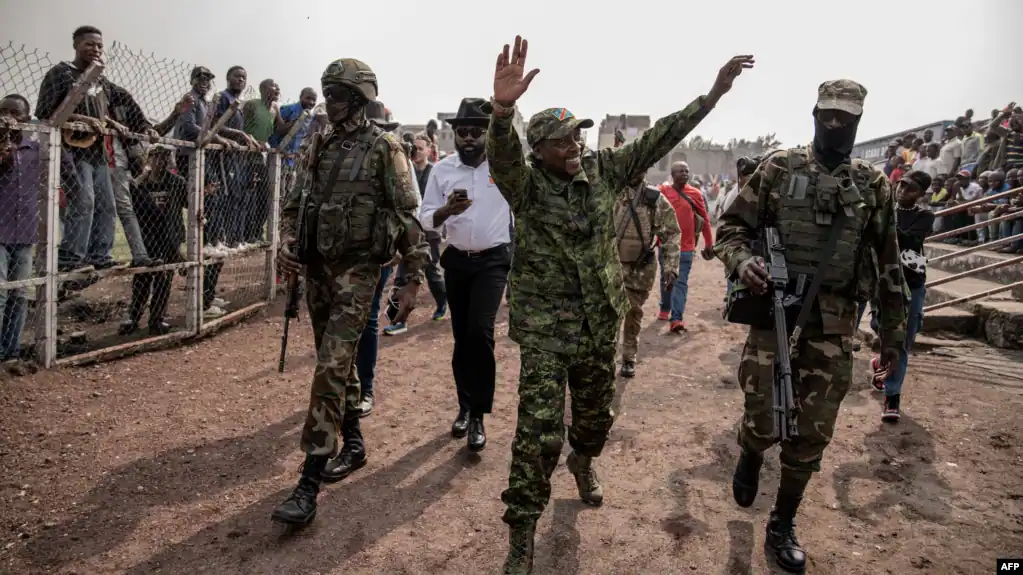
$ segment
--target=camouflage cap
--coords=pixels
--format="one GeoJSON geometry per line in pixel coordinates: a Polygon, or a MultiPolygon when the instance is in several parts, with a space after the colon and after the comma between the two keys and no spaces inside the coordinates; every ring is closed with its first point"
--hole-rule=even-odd
{"type": "Polygon", "coordinates": [[[867,94],[867,89],[855,81],[844,79],[823,82],[818,89],[817,108],[821,110],[840,110],[857,116],[862,114],[864,101],[867,94]]]}
{"type": "Polygon", "coordinates": [[[329,64],[321,76],[321,85],[325,87],[332,84],[339,84],[348,86],[359,91],[367,100],[372,101],[376,100],[378,93],[377,77],[370,67],[360,60],[349,58],[344,58],[333,61],[329,64]]]}
{"type": "Polygon", "coordinates": [[[532,116],[529,121],[526,130],[527,142],[531,148],[541,141],[549,139],[561,139],[571,134],[577,129],[591,128],[594,124],[592,120],[576,118],[567,108],[548,108],[532,116]]]}

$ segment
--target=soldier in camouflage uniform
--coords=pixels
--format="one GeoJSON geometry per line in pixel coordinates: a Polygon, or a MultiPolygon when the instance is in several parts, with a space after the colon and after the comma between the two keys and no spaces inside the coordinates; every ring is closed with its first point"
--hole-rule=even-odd
{"type": "MultiPolygon", "coordinates": [[[[800,406],[797,436],[781,443],[781,482],[767,528],[766,541],[781,567],[797,574],[805,568],[805,554],[794,533],[794,518],[811,475],[819,471],[823,452],[832,438],[840,405],[852,383],[853,341],[858,302],[870,296],[869,282],[878,284],[880,336],[886,365],[898,358],[905,331],[904,281],[901,269],[892,199],[887,177],[864,160],[849,160],[867,90],[849,79],[821,83],[815,113],[815,139],[809,149],[792,149],[773,153],[766,158],[722,216],[715,253],[724,263],[729,274],[755,293],[764,293],[768,287],[762,259],[751,252],[761,224],[777,227],[784,247],[791,287],[809,285],[816,270],[828,259],[819,295],[812,304],[810,315],[795,346],[791,363],[795,401],[800,406]],[[833,225],[842,226],[833,255],[826,259],[826,247],[833,225]],[[763,214],[757,202],[765,199],[763,214]]],[[[733,496],[741,507],[751,507],[757,494],[763,452],[776,442],[773,417],[773,354],[777,348],[774,330],[750,329],[739,368],[739,380],[745,396],[745,412],[738,431],[738,442],[742,450],[733,478],[733,496]]]]}
{"type": "Polygon", "coordinates": [[[297,489],[272,514],[274,521],[303,526],[315,517],[317,496],[322,481],[338,481],[365,464],[366,457],[359,422],[360,386],[353,359],[364,329],[382,268],[397,252],[403,254],[408,283],[399,296],[402,303],[401,315],[410,312],[423,277],[422,269],[430,256],[424,233],[415,216],[419,198],[402,142],[367,119],[366,105],[377,98],[377,77],[366,64],[353,58],[333,61],[320,78],[332,129],[327,136],[310,144],[308,172],[304,185],[296,186],[282,211],[280,265],[282,273],[302,273],[304,264],[309,315],[314,330],[317,358],[308,413],[300,442],[306,457],[297,489]],[[305,231],[298,238],[299,220],[305,231]]]}
{"type": "Polygon", "coordinates": [[[614,418],[611,406],[615,391],[615,350],[622,317],[628,304],[617,250],[613,217],[616,200],[623,186],[640,180],[643,174],[685,137],[707,115],[743,68],[753,65],[751,57],[736,57],[723,67],[711,92],[657,123],[632,144],[597,152],[581,149],[578,132],[594,122],[577,118],[564,108],[547,109],[530,118],[526,136],[533,153],[526,155],[513,125],[514,106],[539,70],[523,74],[528,43],[516,36],[513,54],[505,44],[495,70],[493,108],[485,146],[492,177],[514,212],[516,227],[516,250],[511,272],[511,303],[509,335],[521,348],[518,415],[508,487],[501,496],[508,509],[503,518],[510,528],[510,548],[504,571],[515,574],[532,572],[534,528],[550,497],[550,481],[563,447],[566,384],[571,390],[573,418],[568,440],[573,450],[566,465],[575,478],[581,500],[596,507],[602,503],[602,491],[591,463],[602,451],[614,418]]]}
{"type": "Polygon", "coordinates": [[[634,378],[639,334],[642,326],[643,312],[642,306],[648,298],[657,273],[657,260],[653,246],[658,239],[665,257],[662,285],[673,285],[679,274],[680,230],[675,212],[671,204],[658,189],[641,180],[638,184],[626,186],[619,196],[615,204],[614,224],[617,231],[619,256],[623,267],[624,286],[629,300],[629,307],[624,320],[621,376],[634,378]]]}

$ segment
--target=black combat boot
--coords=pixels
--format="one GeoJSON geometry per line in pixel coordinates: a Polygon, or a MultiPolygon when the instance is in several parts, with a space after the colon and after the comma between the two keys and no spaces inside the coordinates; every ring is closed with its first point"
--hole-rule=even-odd
{"type": "Polygon", "coordinates": [[[635,376],[635,360],[624,360],[619,374],[623,377],[630,378],[635,376]]]}
{"type": "Polygon", "coordinates": [[[333,483],[341,481],[357,470],[365,466],[367,462],[367,458],[360,426],[360,412],[346,413],[342,429],[343,444],[340,454],[328,463],[323,473],[323,481],[327,483],[333,483]]]}
{"type": "Polygon", "coordinates": [[[509,549],[503,570],[503,575],[528,575],[532,574],[534,551],[534,539],[536,526],[535,522],[528,522],[521,525],[511,526],[509,532],[509,549]]]}
{"type": "Polygon", "coordinates": [[[763,461],[762,453],[743,447],[733,475],[732,485],[733,497],[735,501],[740,507],[747,508],[753,505],[759,490],[759,476],[763,461]]]}
{"type": "Polygon", "coordinates": [[[794,520],[809,478],[809,473],[804,474],[783,469],[775,506],[771,513],[766,530],[765,545],[773,551],[776,561],[781,568],[792,573],[803,573],[805,569],[806,555],[796,536],[794,520]]]}
{"type": "Polygon", "coordinates": [[[312,522],[316,515],[317,504],[316,500],[318,495],[322,478],[322,472],[328,460],[327,456],[317,456],[307,455],[302,470],[302,475],[296,488],[283,503],[274,510],[271,517],[273,521],[295,526],[305,526],[312,522]]]}

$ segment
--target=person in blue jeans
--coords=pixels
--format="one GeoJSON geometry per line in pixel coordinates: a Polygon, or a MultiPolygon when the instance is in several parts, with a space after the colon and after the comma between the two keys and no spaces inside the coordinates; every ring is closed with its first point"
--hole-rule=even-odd
{"type": "MultiPolygon", "coordinates": [[[[40,187],[45,180],[42,176],[47,166],[39,143],[24,135],[17,125],[28,123],[30,118],[29,102],[21,95],[11,94],[0,99],[0,191],[0,282],[13,282],[27,280],[33,275],[33,250],[37,241],[40,217],[40,187]]],[[[0,290],[0,361],[18,359],[20,355],[20,340],[27,316],[27,287],[0,290]]],[[[61,154],[62,175],[70,175],[74,169],[67,154],[61,154]]]]}
{"type": "Polygon", "coordinates": [[[373,397],[374,389],[375,369],[378,355],[379,333],[379,318],[383,291],[394,268],[391,266],[383,268],[372,302],[368,319],[357,348],[355,361],[357,372],[361,387],[361,398],[360,407],[361,417],[368,416],[372,411],[374,403],[373,397]]]}
{"type": "MultiPolygon", "coordinates": [[[[928,173],[921,171],[912,171],[902,177],[895,187],[898,242],[905,281],[910,290],[910,300],[905,343],[898,362],[886,372],[880,369],[879,358],[873,358],[872,365],[874,371],[873,386],[885,394],[882,410],[882,421],[895,422],[900,418],[901,393],[908,365],[908,356],[916,336],[923,324],[923,310],[926,291],[926,259],[922,256],[925,238],[931,233],[934,220],[934,213],[917,203],[932,182],[928,173]]],[[[877,332],[876,320],[872,316],[871,327],[877,332]]]]}

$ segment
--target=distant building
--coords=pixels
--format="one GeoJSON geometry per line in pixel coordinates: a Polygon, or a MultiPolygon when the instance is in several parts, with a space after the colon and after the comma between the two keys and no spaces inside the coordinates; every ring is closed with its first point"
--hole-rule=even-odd
{"type": "MultiPolygon", "coordinates": [[[[692,175],[706,181],[715,176],[728,179],[735,178],[735,163],[738,158],[744,156],[753,156],[763,153],[763,150],[746,147],[731,149],[716,145],[708,147],[690,148],[681,143],[649,169],[646,176],[648,183],[659,184],[670,179],[670,166],[677,161],[684,161],[689,165],[692,175]]],[[[653,121],[650,115],[631,115],[627,114],[615,115],[607,114],[598,126],[597,148],[613,147],[615,131],[621,129],[627,144],[639,137],[652,126],[653,121]]]]}
{"type": "MultiPolygon", "coordinates": [[[[454,153],[454,133],[452,128],[447,122],[448,119],[452,118],[457,114],[442,112],[437,114],[436,118],[439,122],[437,133],[437,143],[438,151],[449,154],[454,153]]],[[[516,106],[513,124],[520,136],[524,149],[528,151],[525,135],[525,125],[521,114],[516,106]]],[[[426,124],[404,124],[399,127],[397,131],[401,134],[408,132],[415,134],[426,131],[426,124]]]]}

